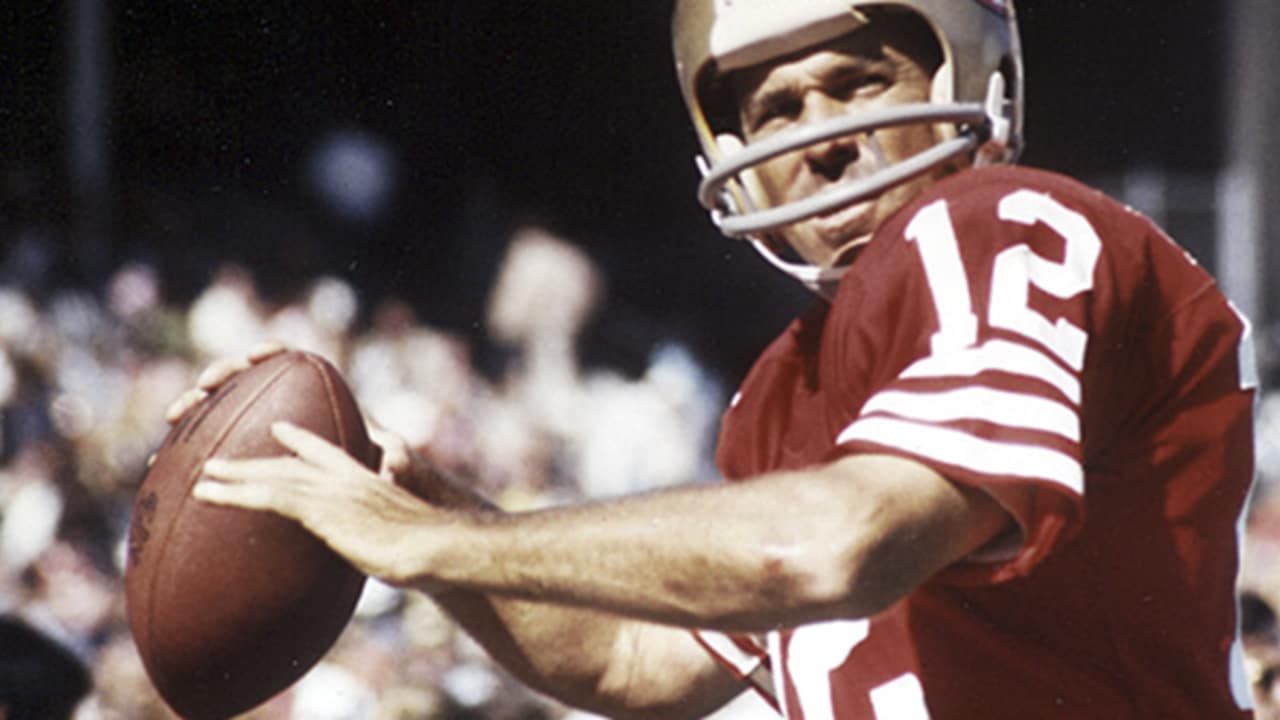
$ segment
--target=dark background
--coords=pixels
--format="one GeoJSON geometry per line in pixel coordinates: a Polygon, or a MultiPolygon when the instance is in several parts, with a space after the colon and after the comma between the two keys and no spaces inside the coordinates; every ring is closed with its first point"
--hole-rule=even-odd
{"type": "MultiPolygon", "coordinates": [[[[282,297],[319,273],[338,273],[358,283],[370,307],[379,297],[398,296],[414,302],[423,320],[479,339],[485,295],[510,232],[519,223],[538,222],[576,241],[601,264],[609,283],[609,302],[593,325],[585,351],[588,361],[638,368],[655,339],[675,336],[731,380],[807,298],[792,282],[716,232],[693,199],[695,140],[688,129],[669,57],[669,2],[441,0],[410,3],[121,1],[107,7],[110,205],[104,234],[88,243],[78,236],[67,161],[68,8],[19,0],[0,11],[0,236],[12,245],[13,229],[39,224],[63,252],[46,277],[9,278],[30,284],[99,283],[113,267],[139,259],[161,266],[171,300],[184,303],[203,287],[219,260],[248,263],[265,289],[282,297]],[[364,222],[341,218],[320,203],[304,181],[305,160],[323,138],[341,129],[360,131],[392,148],[396,182],[389,206],[364,222]]],[[[1222,4],[1171,0],[1157,4],[1098,0],[1024,0],[1019,7],[1027,76],[1027,163],[1090,178],[1141,168],[1212,173],[1221,161],[1224,20],[1222,4]]]]}

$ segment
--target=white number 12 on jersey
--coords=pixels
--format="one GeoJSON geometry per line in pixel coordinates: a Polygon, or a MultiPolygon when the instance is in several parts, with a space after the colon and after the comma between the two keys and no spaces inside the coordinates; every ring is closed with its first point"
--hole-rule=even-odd
{"type": "MultiPolygon", "coordinates": [[[[1083,367],[1087,333],[1063,317],[1054,322],[1028,305],[1030,286],[1063,300],[1092,288],[1094,271],[1100,255],[1101,241],[1086,218],[1045,194],[1020,189],[1002,198],[997,207],[998,219],[1027,226],[1043,223],[1065,241],[1065,253],[1062,261],[1047,260],[1022,243],[1002,250],[994,260],[987,316],[989,325],[1016,332],[1042,345],[1077,372],[1083,367]]],[[[945,199],[938,200],[921,209],[907,226],[906,237],[917,245],[938,318],[940,328],[931,339],[932,355],[971,346],[977,342],[977,320],[959,244],[945,199]]]]}
{"type": "MultiPolygon", "coordinates": [[[[867,619],[830,621],[796,628],[791,637],[787,665],[805,720],[836,720],[837,716],[832,695],[831,673],[844,664],[854,649],[868,637],[870,624],[867,619]]],[[[875,720],[930,720],[920,680],[914,673],[904,673],[870,690],[869,698],[875,720]]]]}

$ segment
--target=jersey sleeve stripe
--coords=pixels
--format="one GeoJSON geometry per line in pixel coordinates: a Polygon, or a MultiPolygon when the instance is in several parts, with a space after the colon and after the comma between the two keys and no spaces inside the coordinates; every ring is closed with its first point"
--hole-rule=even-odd
{"type": "Polygon", "coordinates": [[[1061,403],[1042,397],[984,387],[967,387],[941,392],[884,391],[874,396],[864,405],[861,414],[883,413],[906,419],[930,422],[942,422],[972,419],[1012,428],[1043,431],[1054,434],[1075,442],[1080,441],[1080,420],[1075,410],[1061,403]]]}
{"type": "Polygon", "coordinates": [[[762,648],[743,640],[717,632],[701,630],[695,630],[692,634],[699,644],[723,666],[748,685],[776,710],[780,707],[777,699],[772,671],[767,652],[762,648]]]}
{"type": "Polygon", "coordinates": [[[693,632],[697,638],[711,653],[719,658],[721,662],[729,666],[741,675],[749,675],[758,667],[767,661],[767,655],[764,650],[722,633],[703,630],[697,630],[693,632]]]}
{"type": "Polygon", "coordinates": [[[927,357],[917,361],[904,370],[900,378],[971,377],[989,370],[1000,371],[1032,378],[1047,383],[1058,390],[1074,405],[1078,405],[1081,398],[1080,383],[1076,375],[1055,362],[1042,352],[1007,340],[990,340],[978,347],[927,357]]]}
{"type": "Polygon", "coordinates": [[[842,444],[854,441],[864,441],[898,449],[922,457],[990,476],[1011,477],[1046,480],[1067,488],[1077,494],[1083,494],[1083,469],[1076,459],[1056,449],[982,439],[958,430],[881,416],[858,419],[839,434],[837,442],[842,444]]]}

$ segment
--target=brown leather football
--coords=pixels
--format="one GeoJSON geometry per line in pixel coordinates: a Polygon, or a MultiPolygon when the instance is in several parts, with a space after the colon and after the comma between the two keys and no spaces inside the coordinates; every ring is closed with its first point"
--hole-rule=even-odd
{"type": "Polygon", "coordinates": [[[274,514],[214,506],[189,497],[207,458],[243,458],[273,456],[286,452],[268,433],[271,423],[286,419],[331,441],[371,468],[376,467],[377,450],[370,440],[354,398],[336,369],[322,358],[293,350],[272,357],[237,374],[189,412],[167,435],[137,494],[130,529],[125,584],[129,624],[149,677],[171,707],[186,718],[224,718],[251,709],[289,686],[317,662],[333,644],[350,619],[365,577],[297,523],[274,514]]]}

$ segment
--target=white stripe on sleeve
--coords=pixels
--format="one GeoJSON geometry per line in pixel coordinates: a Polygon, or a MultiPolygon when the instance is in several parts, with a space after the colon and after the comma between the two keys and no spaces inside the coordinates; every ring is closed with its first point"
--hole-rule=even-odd
{"type": "Polygon", "coordinates": [[[762,698],[776,709],[780,708],[774,674],[767,660],[767,653],[763,648],[759,648],[760,654],[749,652],[738,645],[733,638],[719,632],[697,629],[692,632],[701,645],[734,671],[741,679],[749,684],[762,698]]]}
{"type": "Polygon", "coordinates": [[[983,387],[967,387],[946,391],[929,393],[923,392],[887,391],[876,394],[866,404],[860,413],[864,416],[877,411],[912,420],[935,422],[971,419],[984,421],[1011,428],[1035,430],[1055,434],[1075,442],[1080,440],[1080,420],[1075,410],[1061,403],[1038,396],[983,387]]]}
{"type": "Polygon", "coordinates": [[[996,370],[1028,377],[1047,383],[1061,391],[1073,404],[1079,404],[1081,393],[1079,380],[1074,374],[1056,363],[1041,352],[1026,346],[1003,340],[990,340],[978,347],[924,358],[910,365],[899,377],[906,378],[971,377],[987,370],[996,370]]]}
{"type": "Polygon", "coordinates": [[[861,440],[896,448],[924,457],[984,474],[1048,480],[1068,488],[1078,494],[1083,494],[1083,471],[1078,461],[1065,453],[1050,448],[986,440],[953,429],[884,417],[858,419],[839,434],[837,443],[861,440]]]}

